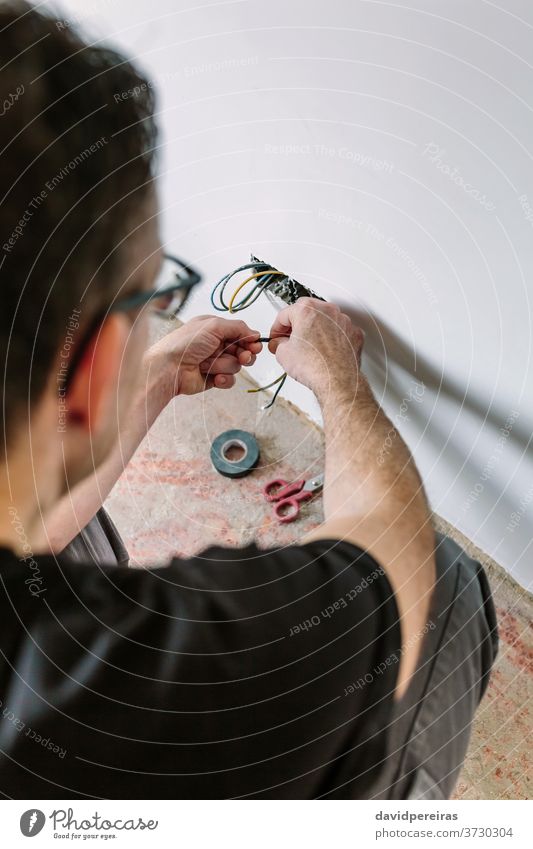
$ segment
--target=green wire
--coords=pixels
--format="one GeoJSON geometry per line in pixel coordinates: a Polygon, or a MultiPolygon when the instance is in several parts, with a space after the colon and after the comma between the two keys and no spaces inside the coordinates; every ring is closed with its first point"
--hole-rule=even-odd
{"type": "MultiPolygon", "coordinates": [[[[242,266],[220,279],[211,292],[211,302],[214,309],[221,312],[229,312],[229,306],[224,299],[225,289],[232,278],[239,272],[251,270],[259,272],[263,269],[267,271],[271,267],[263,263],[252,263],[242,266]],[[218,305],[215,299],[218,295],[218,305]]],[[[236,303],[232,307],[232,313],[239,312],[251,306],[272,283],[277,280],[277,275],[266,274],[257,278],[256,282],[248,292],[236,303]]],[[[266,386],[255,389],[247,390],[248,394],[264,391],[278,384],[277,388],[269,404],[262,409],[269,409],[274,403],[288,375],[284,373],[275,380],[266,386]]]]}

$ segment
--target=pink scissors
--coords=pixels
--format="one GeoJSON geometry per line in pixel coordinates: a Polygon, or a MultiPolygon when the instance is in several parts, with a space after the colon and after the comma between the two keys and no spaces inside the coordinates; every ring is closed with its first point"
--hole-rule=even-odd
{"type": "Polygon", "coordinates": [[[280,522],[287,523],[294,521],[298,517],[300,510],[300,503],[312,498],[314,494],[322,489],[324,484],[324,474],[319,474],[307,480],[301,480],[290,483],[283,479],[272,480],[265,485],[263,492],[267,501],[274,502],[274,513],[280,522]]]}

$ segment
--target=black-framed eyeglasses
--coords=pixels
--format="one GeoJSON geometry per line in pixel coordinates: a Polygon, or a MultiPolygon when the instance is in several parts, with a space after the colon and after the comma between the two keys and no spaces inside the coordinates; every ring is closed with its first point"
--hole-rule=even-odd
{"type": "Polygon", "coordinates": [[[167,317],[176,317],[184,306],[190,295],[193,288],[201,282],[203,276],[176,256],[169,254],[164,254],[162,264],[152,290],[139,292],[117,300],[110,308],[110,312],[124,312],[148,305],[152,306],[158,314],[167,317]]]}
{"type": "Polygon", "coordinates": [[[73,354],[64,383],[64,391],[68,389],[72,377],[90,341],[108,314],[115,312],[125,312],[141,308],[147,305],[152,306],[157,315],[174,319],[182,309],[190,296],[192,289],[202,281],[202,275],[177,257],[173,255],[164,253],[161,267],[152,289],[138,292],[116,300],[105,313],[96,315],[73,354]]]}

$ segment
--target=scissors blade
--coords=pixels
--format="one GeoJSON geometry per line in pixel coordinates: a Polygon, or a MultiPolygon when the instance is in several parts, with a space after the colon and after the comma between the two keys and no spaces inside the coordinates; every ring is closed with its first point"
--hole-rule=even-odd
{"type": "Polygon", "coordinates": [[[320,474],[314,476],[306,481],[301,491],[313,492],[317,491],[323,488],[324,484],[324,474],[320,474]]]}

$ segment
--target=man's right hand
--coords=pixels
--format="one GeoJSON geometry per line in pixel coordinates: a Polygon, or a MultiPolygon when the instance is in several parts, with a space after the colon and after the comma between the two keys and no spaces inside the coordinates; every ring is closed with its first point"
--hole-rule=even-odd
{"type": "Polygon", "coordinates": [[[331,392],[346,391],[353,396],[358,377],[364,337],[362,329],[354,325],[348,315],[342,313],[338,306],[315,299],[305,297],[278,313],[270,332],[269,350],[276,355],[277,360],[289,375],[312,390],[319,399],[323,400],[331,392]]]}

